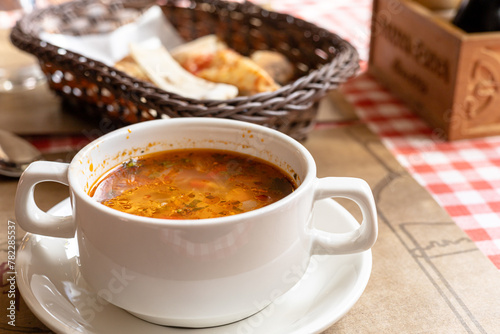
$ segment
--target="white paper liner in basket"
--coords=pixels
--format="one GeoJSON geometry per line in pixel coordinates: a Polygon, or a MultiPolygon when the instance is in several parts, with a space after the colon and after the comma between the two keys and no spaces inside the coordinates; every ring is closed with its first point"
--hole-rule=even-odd
{"type": "Polygon", "coordinates": [[[122,26],[109,33],[95,34],[79,36],[75,36],[43,32],[39,35],[41,39],[59,47],[78,53],[84,56],[101,62],[109,66],[113,66],[118,61],[130,53],[129,45],[132,43],[151,43],[151,41],[160,40],[161,44],[168,50],[183,43],[183,40],[178,35],[176,31],[165,18],[161,10],[158,6],[153,6],[142,14],[138,19],[131,23],[122,26]]]}

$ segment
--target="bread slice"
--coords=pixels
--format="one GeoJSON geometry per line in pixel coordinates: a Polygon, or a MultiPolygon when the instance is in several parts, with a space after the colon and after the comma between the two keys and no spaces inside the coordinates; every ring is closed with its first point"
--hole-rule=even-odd
{"type": "Polygon", "coordinates": [[[231,49],[214,35],[208,35],[172,49],[172,57],[185,69],[191,73],[199,77],[209,81],[229,84],[237,87],[240,95],[251,95],[264,92],[270,92],[281,88],[268,73],[249,58],[242,55],[231,49]]]}

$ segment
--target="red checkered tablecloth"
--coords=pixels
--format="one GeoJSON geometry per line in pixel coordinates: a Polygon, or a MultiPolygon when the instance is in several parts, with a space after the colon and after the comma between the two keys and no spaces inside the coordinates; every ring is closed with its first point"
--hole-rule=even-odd
{"type": "MultiPolygon", "coordinates": [[[[367,74],[363,74],[343,85],[342,90],[347,98],[356,108],[358,115],[373,131],[379,135],[386,146],[419,183],[427,189],[460,227],[465,231],[483,253],[500,269],[500,137],[452,142],[442,141],[440,135],[431,129],[400,101],[367,74]]],[[[333,31],[352,43],[357,49],[362,60],[362,69],[365,69],[368,57],[372,0],[270,0],[257,2],[269,6],[276,11],[287,12],[333,31]]]]}

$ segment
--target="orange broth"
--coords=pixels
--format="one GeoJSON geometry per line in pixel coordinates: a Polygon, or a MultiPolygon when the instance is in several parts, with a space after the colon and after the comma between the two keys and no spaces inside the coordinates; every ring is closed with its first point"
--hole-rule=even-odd
{"type": "Polygon", "coordinates": [[[113,168],[98,180],[89,193],[94,199],[111,208],[140,216],[171,219],[200,219],[234,215],[263,207],[277,201],[293,192],[297,186],[293,179],[276,166],[258,158],[230,151],[207,149],[184,149],[155,153],[133,158],[113,168]]]}

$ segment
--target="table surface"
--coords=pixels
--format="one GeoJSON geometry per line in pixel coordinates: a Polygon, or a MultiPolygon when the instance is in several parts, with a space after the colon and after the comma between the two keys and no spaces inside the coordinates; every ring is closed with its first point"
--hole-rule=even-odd
{"type": "MultiPolygon", "coordinates": [[[[345,96],[355,107],[357,116],[369,126],[371,130],[378,134],[386,146],[419,183],[427,189],[439,203],[476,244],[479,249],[500,269],[500,136],[479,139],[448,142],[436,137],[435,131],[419,118],[407,106],[366,73],[343,85],[341,89],[345,96]]],[[[360,54],[363,69],[367,68],[372,0],[342,0],[336,1],[302,0],[272,1],[263,1],[278,11],[289,12],[337,33],[355,46],[360,54]]]]}
{"type": "MultiPolygon", "coordinates": [[[[385,147],[416,181],[427,190],[452,219],[455,224],[462,229],[496,268],[500,270],[500,137],[493,137],[455,142],[446,142],[434,137],[434,132],[405,105],[365,72],[367,64],[370,34],[371,0],[342,0],[332,1],[310,0],[262,0],[258,2],[280,12],[288,12],[336,32],[355,46],[360,54],[362,71],[359,75],[342,86],[339,93],[332,95],[336,107],[342,106],[344,112],[353,113],[352,117],[344,117],[339,124],[333,115],[326,115],[318,125],[317,136],[322,136],[320,129],[327,127],[346,126],[346,119],[354,125],[363,124],[379,137],[385,147]]],[[[0,95],[0,110],[1,128],[14,130],[29,139],[46,154],[65,160],[76,150],[88,142],[88,136],[84,135],[88,128],[88,124],[67,115],[59,115],[60,111],[56,105],[57,99],[47,96],[47,89],[42,87],[31,93],[29,100],[19,99],[20,95],[0,95]],[[19,117],[6,116],[6,104],[13,108],[9,112],[19,117]],[[41,123],[51,125],[42,129],[36,126],[41,123]],[[32,117],[21,117],[23,112],[31,113],[32,117]]],[[[65,191],[58,186],[49,186],[38,200],[42,208],[47,208],[66,197],[65,191]]],[[[0,218],[4,221],[13,219],[13,195],[0,204],[0,218]]],[[[0,185],[4,192],[15,193],[16,180],[0,177],[0,185]]],[[[26,315],[31,327],[46,331],[33,315],[26,315]]]]}

